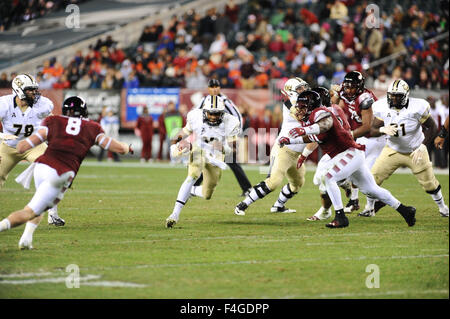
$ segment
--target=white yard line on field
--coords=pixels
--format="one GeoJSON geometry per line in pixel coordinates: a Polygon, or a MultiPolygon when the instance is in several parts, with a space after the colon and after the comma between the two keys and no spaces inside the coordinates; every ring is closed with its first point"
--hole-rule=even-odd
{"type": "MultiPolygon", "coordinates": [[[[3,280],[3,278],[33,277],[52,276],[61,276],[63,272],[62,271],[58,272],[59,271],[51,273],[47,272],[43,273],[28,273],[6,274],[0,274],[0,285],[20,285],[41,284],[50,283],[54,284],[65,283],[67,282],[68,277],[56,277],[36,279],[34,278],[18,280],[3,280]]],[[[85,276],[80,276],[78,279],[81,286],[94,286],[103,287],[126,288],[143,288],[148,285],[125,282],[117,281],[93,281],[101,278],[101,275],[95,275],[89,274],[85,276]]],[[[74,279],[70,278],[72,281],[74,279]]]]}

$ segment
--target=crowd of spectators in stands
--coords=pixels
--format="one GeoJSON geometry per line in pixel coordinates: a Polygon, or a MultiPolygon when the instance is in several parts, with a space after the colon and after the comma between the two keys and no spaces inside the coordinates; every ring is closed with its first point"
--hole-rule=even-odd
{"type": "MultiPolygon", "coordinates": [[[[378,7],[374,7],[367,1],[343,0],[311,1],[293,0],[289,1],[251,0],[239,5],[230,0],[222,10],[211,8],[203,16],[193,9],[179,16],[174,15],[165,25],[159,20],[145,27],[137,44],[128,48],[123,48],[110,36],[100,40],[85,51],[77,51],[69,65],[63,65],[55,58],[46,61],[36,73],[41,89],[114,89],[148,87],[179,87],[204,90],[210,78],[218,78],[222,88],[240,88],[244,89],[267,88],[269,80],[297,76],[301,77],[311,84],[327,86],[341,82],[346,73],[353,70],[361,71],[366,76],[366,87],[385,90],[391,81],[401,77],[414,89],[448,89],[448,36],[442,39],[434,40],[436,36],[448,31],[448,1],[378,1],[378,7]],[[372,66],[373,62],[387,57],[395,57],[372,66]]],[[[281,120],[281,109],[278,105],[264,114],[253,113],[251,108],[245,105],[241,107],[248,128],[278,128],[281,120]]],[[[42,11],[42,6],[56,9],[68,1],[33,1],[12,1],[10,5],[15,7],[14,14],[9,17],[9,23],[19,23],[23,16],[23,7],[27,5],[40,15],[48,11],[42,11]]],[[[16,74],[0,74],[0,87],[10,87],[10,81],[16,74]]],[[[252,141],[257,145],[270,145],[269,141],[252,141]]],[[[448,96],[445,110],[448,115],[448,96]]],[[[437,117],[438,125],[442,121],[437,117]]]]}
{"type": "Polygon", "coordinates": [[[88,0],[4,0],[0,2],[0,32],[7,30],[12,27],[23,23],[29,21],[42,17],[51,12],[54,12],[63,9],[70,4],[77,4],[88,0]]]}
{"type": "Polygon", "coordinates": [[[413,88],[448,89],[448,37],[439,41],[429,40],[448,30],[448,9],[437,8],[442,1],[422,1],[421,7],[407,0],[401,1],[403,5],[385,0],[379,8],[380,19],[372,19],[368,1],[334,0],[312,2],[298,1],[261,1],[251,0],[239,6],[230,0],[222,11],[212,8],[203,16],[192,9],[180,16],[174,15],[166,25],[159,21],[145,27],[137,45],[130,48],[122,48],[110,37],[99,41],[85,52],[78,51],[68,65],[62,65],[56,58],[46,61],[37,73],[42,88],[90,88],[113,89],[143,87],[182,87],[196,89],[204,89],[209,78],[214,77],[220,80],[223,88],[267,88],[270,79],[298,76],[313,84],[328,85],[341,82],[346,72],[357,70],[365,73],[367,86],[384,89],[395,77],[402,77],[413,88]],[[399,56],[373,67],[369,67],[372,62],[393,55],[399,56]]]}

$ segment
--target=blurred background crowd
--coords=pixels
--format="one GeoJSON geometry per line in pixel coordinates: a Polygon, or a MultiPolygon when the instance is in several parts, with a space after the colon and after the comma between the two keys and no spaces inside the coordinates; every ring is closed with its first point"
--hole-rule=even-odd
{"type": "MultiPolygon", "coordinates": [[[[35,73],[41,89],[114,89],[148,87],[175,87],[204,90],[210,77],[218,79],[222,88],[251,89],[268,88],[270,80],[299,76],[312,85],[320,85],[328,87],[332,84],[340,84],[347,72],[354,70],[362,72],[366,79],[366,87],[385,90],[394,79],[403,78],[413,89],[448,90],[448,55],[449,42],[448,35],[442,39],[435,37],[448,31],[448,1],[379,0],[375,9],[369,1],[343,0],[310,1],[296,0],[250,0],[239,5],[230,0],[222,10],[211,8],[204,15],[192,10],[178,16],[174,15],[166,25],[159,20],[143,29],[138,43],[128,48],[123,48],[110,36],[103,38],[86,50],[74,52],[71,62],[64,66],[56,57],[46,61],[35,73]]],[[[0,32],[13,25],[39,17],[77,1],[12,0],[0,2],[0,32]]],[[[281,122],[281,108],[277,106],[260,115],[252,115],[244,106],[243,113],[248,127],[263,128],[277,128],[281,122]]],[[[437,123],[441,125],[448,111],[448,94],[438,99],[429,97],[437,123]]],[[[3,73],[0,77],[0,88],[10,88],[10,82],[15,75],[3,73]]],[[[446,160],[438,166],[447,167],[446,160]]]]}

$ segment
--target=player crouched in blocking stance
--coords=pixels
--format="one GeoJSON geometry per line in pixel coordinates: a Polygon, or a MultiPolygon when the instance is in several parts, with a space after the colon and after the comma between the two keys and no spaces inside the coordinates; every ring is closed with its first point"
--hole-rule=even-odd
{"type": "MultiPolygon", "coordinates": [[[[295,213],[296,210],[285,207],[286,202],[294,196],[302,186],[305,180],[305,166],[297,168],[297,160],[304,150],[306,145],[295,144],[280,148],[276,142],[271,150],[270,159],[270,172],[266,179],[252,188],[246,198],[235,207],[235,214],[241,216],[245,215],[245,210],[254,202],[265,197],[271,192],[280,186],[283,181],[284,177],[287,177],[288,183],[282,187],[277,200],[271,208],[271,212],[276,213],[295,213]]],[[[294,116],[294,110],[298,95],[309,88],[308,83],[300,78],[297,77],[287,80],[281,93],[286,97],[283,106],[283,120],[279,137],[284,136],[293,128],[297,127],[299,123],[294,116]]]]}
{"type": "Polygon", "coordinates": [[[299,95],[296,106],[296,116],[299,121],[305,122],[309,125],[292,129],[289,133],[289,137],[283,137],[279,139],[280,145],[318,142],[324,153],[329,154],[330,160],[325,162],[327,172],[324,176],[326,191],[333,204],[335,212],[335,219],[325,226],[332,228],[339,228],[348,226],[349,222],[345,214],[338,182],[348,178],[354,184],[365,194],[378,199],[397,210],[403,217],[409,226],[414,226],[416,208],[404,206],[386,190],[378,186],[365,163],[364,146],[359,144],[354,141],[349,130],[344,129],[343,123],[347,119],[340,119],[328,109],[321,106],[321,100],[318,93],[308,90],[299,95]]]}
{"type": "MultiPolygon", "coordinates": [[[[371,131],[371,136],[378,136],[384,133],[388,138],[387,143],[371,170],[377,184],[380,185],[387,179],[400,167],[409,167],[424,190],[431,196],[438,206],[441,216],[449,217],[449,209],[445,204],[440,185],[434,174],[426,146],[437,135],[437,128],[433,119],[430,115],[430,105],[426,100],[418,98],[409,98],[409,85],[404,81],[400,79],[392,82],[388,89],[387,97],[372,104],[375,117],[371,131]]],[[[368,197],[368,208],[358,215],[368,217],[374,216],[377,210],[385,205],[368,197]]]]}
{"type": "Polygon", "coordinates": [[[211,199],[213,192],[221,177],[222,170],[227,168],[224,162],[224,157],[232,152],[237,138],[241,130],[239,120],[235,117],[225,112],[225,107],[224,100],[217,95],[208,95],[205,100],[202,109],[196,109],[192,110],[188,113],[186,126],[179,132],[176,144],[171,145],[170,154],[172,158],[180,157],[184,154],[189,154],[188,175],[179,190],[175,204],[172,213],[166,220],[166,227],[171,228],[178,222],[181,211],[190,197],[193,196],[201,197],[207,200],[211,199]],[[193,186],[201,174],[203,174],[203,182],[202,186],[193,186]],[[192,144],[186,139],[192,136],[192,144]]]}
{"type": "Polygon", "coordinates": [[[0,222],[0,232],[26,223],[25,230],[19,242],[19,249],[32,249],[32,236],[42,218],[42,213],[47,209],[62,200],[64,193],[71,184],[83,160],[91,147],[96,144],[105,149],[122,154],[134,153],[130,146],[106,136],[98,123],[87,119],[88,111],[84,100],[76,96],[67,98],[63,103],[62,110],[63,116],[50,116],[44,119],[37,131],[17,145],[17,152],[22,153],[48,140],[48,146],[43,155],[36,159],[33,171],[36,191],[30,202],[21,210],[12,213],[0,222]]]}

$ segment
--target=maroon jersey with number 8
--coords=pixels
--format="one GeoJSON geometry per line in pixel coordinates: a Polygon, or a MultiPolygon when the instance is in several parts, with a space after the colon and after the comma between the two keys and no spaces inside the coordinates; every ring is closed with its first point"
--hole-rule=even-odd
{"type": "Polygon", "coordinates": [[[355,142],[350,132],[348,123],[342,111],[335,106],[332,109],[324,107],[317,108],[310,114],[309,121],[312,125],[321,119],[322,119],[328,114],[330,114],[333,120],[333,126],[326,132],[316,135],[315,141],[319,142],[320,148],[332,158],[338,154],[350,148],[354,148],[364,150],[366,147],[355,142]]]}
{"type": "Polygon", "coordinates": [[[43,155],[36,159],[36,162],[45,164],[55,169],[60,175],[68,171],[74,171],[76,174],[82,162],[86,156],[89,150],[95,143],[97,136],[105,132],[99,124],[88,119],[63,116],[58,115],[45,118],[41,123],[41,127],[47,127],[48,131],[47,133],[48,147],[43,155]]]}

